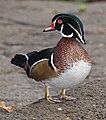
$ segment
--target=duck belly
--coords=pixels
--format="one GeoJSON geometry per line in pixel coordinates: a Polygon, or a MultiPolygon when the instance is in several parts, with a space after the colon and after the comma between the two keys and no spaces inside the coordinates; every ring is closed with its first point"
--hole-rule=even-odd
{"type": "Polygon", "coordinates": [[[91,63],[87,62],[83,60],[79,60],[81,61],[75,62],[71,68],[67,70],[58,77],[56,78],[51,79],[51,80],[45,82],[51,87],[54,86],[60,88],[68,88],[72,86],[76,85],[85,80],[85,79],[89,74],[91,70],[91,63]]]}

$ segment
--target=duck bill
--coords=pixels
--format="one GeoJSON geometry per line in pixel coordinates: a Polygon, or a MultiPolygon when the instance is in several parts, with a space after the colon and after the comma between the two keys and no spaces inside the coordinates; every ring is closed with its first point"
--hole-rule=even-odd
{"type": "Polygon", "coordinates": [[[51,25],[47,28],[46,28],[42,31],[45,32],[54,31],[55,29],[55,27],[53,26],[55,26],[53,22],[52,25],[51,25]]]}

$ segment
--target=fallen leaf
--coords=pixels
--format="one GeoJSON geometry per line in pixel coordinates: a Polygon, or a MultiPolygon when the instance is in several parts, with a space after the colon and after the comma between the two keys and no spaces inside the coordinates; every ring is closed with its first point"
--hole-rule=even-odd
{"type": "Polygon", "coordinates": [[[17,109],[16,108],[15,106],[6,106],[5,102],[0,100],[0,108],[1,108],[9,112],[11,112],[17,109]]]}

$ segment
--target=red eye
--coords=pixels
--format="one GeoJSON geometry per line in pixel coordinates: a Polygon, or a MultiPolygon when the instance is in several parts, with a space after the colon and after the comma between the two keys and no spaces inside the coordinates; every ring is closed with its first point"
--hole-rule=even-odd
{"type": "Polygon", "coordinates": [[[59,24],[62,24],[63,22],[63,21],[59,19],[60,20],[57,20],[58,25],[59,24]]]}

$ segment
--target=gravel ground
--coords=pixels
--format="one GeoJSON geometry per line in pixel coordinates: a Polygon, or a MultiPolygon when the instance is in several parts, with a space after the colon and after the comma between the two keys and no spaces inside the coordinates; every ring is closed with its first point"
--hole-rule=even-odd
{"type": "MultiPolygon", "coordinates": [[[[4,101],[9,105],[16,105],[18,110],[11,112],[13,113],[8,113],[0,108],[0,120],[106,120],[106,45],[105,47],[106,41],[106,2],[101,2],[89,4],[86,4],[87,8],[86,12],[79,12],[80,6],[83,4],[79,3],[49,1],[19,0],[0,0],[0,100],[4,101]],[[26,53],[30,51],[36,50],[40,50],[44,48],[51,47],[55,46],[59,40],[61,36],[57,32],[43,33],[42,30],[50,24],[52,18],[56,13],[66,12],[75,14],[79,16],[82,20],[84,24],[85,32],[85,37],[87,42],[87,46],[83,46],[88,52],[92,58],[93,62],[93,66],[92,71],[89,77],[82,83],[69,89],[66,93],[78,98],[80,99],[74,101],[57,104],[51,104],[47,102],[44,98],[44,86],[41,84],[34,81],[35,80],[28,79],[23,70],[16,67],[10,64],[10,59],[17,53],[26,53]]],[[[58,94],[59,90],[52,90],[51,93],[53,95],[58,94]]]]}

